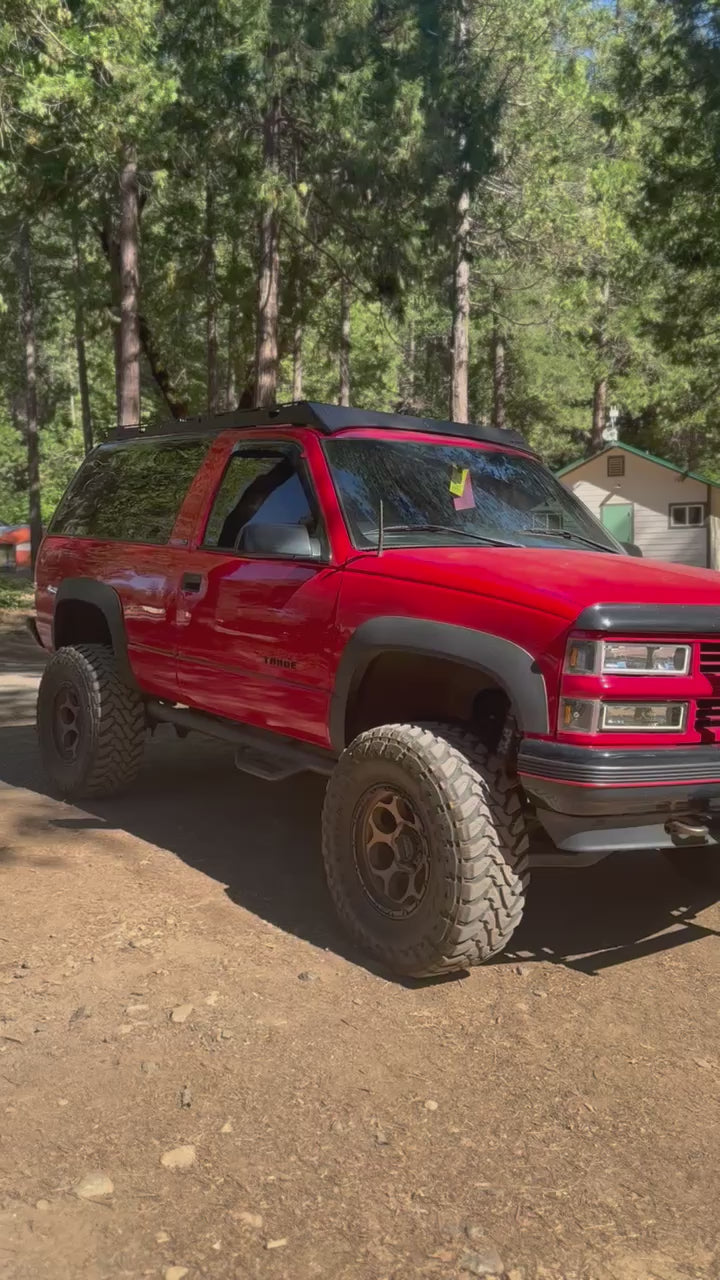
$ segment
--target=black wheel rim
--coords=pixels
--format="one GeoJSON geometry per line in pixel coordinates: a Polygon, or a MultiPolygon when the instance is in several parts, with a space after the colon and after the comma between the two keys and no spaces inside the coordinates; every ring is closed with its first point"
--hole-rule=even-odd
{"type": "Polygon", "coordinates": [[[76,689],[69,683],[59,689],[54,699],[53,712],[53,739],[56,750],[61,759],[68,762],[76,761],[79,746],[82,720],[80,701],[76,689]]]}
{"type": "Polygon", "coordinates": [[[430,870],[429,842],[423,823],[408,797],[393,787],[376,786],[365,793],[356,807],[353,825],[353,849],[356,869],[365,894],[378,912],[391,919],[402,920],[410,918],[419,908],[427,890],[430,870]]]}

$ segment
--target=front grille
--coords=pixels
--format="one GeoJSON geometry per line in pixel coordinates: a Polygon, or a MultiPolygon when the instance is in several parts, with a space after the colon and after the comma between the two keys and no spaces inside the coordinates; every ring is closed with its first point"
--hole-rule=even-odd
{"type": "Polygon", "coordinates": [[[707,739],[710,734],[714,740],[720,737],[720,699],[698,699],[696,709],[695,730],[707,739]]]}
{"type": "Polygon", "coordinates": [[[700,645],[700,669],[703,674],[720,678],[720,642],[705,642],[700,645]]]}

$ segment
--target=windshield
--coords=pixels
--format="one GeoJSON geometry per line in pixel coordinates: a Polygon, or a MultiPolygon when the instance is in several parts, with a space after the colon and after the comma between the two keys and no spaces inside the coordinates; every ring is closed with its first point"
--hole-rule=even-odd
{"type": "Polygon", "coordinates": [[[382,501],[385,546],[454,545],[494,545],[549,546],[617,552],[620,548],[584,506],[535,459],[521,455],[460,445],[355,438],[336,438],[325,443],[326,454],[354,546],[371,549],[378,545],[379,514],[382,501]]]}

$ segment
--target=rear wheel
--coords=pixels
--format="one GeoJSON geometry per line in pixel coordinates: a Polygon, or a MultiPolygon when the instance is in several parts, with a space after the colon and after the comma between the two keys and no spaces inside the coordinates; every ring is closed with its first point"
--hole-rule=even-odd
{"type": "Polygon", "coordinates": [[[139,693],[123,682],[119,675],[113,651],[108,646],[89,644],[59,649],[49,661],[40,684],[37,708],[37,725],[41,756],[45,770],[54,788],[69,799],[113,794],[125,788],[135,776],[141,763],[146,726],[144,706],[139,693]]]}
{"type": "Polygon", "coordinates": [[[708,847],[692,847],[663,850],[664,855],[678,875],[695,883],[720,890],[720,849],[717,845],[708,847]]]}
{"type": "Polygon", "coordinates": [[[528,878],[527,839],[517,786],[475,736],[461,728],[442,724],[381,726],[360,735],[343,754],[329,783],[323,814],[323,851],[329,888],[341,919],[354,939],[380,963],[396,973],[419,977],[450,972],[482,963],[504,949],[522,916],[528,878]]]}

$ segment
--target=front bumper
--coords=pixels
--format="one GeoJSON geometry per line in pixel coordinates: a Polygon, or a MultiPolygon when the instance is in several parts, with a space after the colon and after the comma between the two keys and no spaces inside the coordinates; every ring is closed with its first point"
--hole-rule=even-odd
{"type": "Polygon", "coordinates": [[[600,856],[617,851],[720,843],[720,745],[662,749],[591,748],[527,739],[522,743],[517,766],[521,782],[538,820],[556,847],[569,853],[600,856]],[[702,835],[688,836],[687,825],[695,829],[707,828],[702,835]]]}

